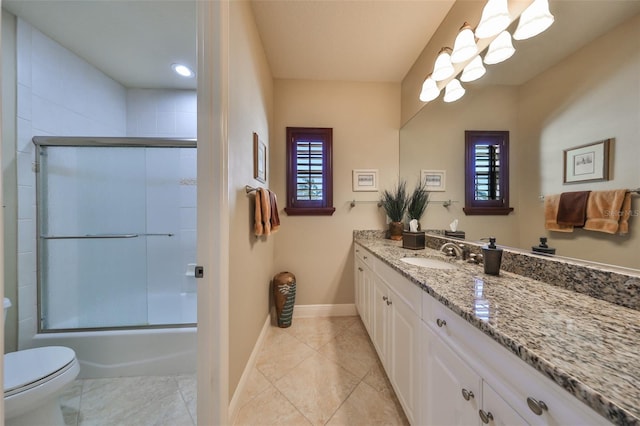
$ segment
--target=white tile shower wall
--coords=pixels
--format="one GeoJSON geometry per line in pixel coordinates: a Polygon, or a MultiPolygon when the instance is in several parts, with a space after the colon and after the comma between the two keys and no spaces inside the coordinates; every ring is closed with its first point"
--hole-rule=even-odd
{"type": "Polygon", "coordinates": [[[195,139],[197,135],[197,96],[195,90],[165,90],[143,89],[129,89],[127,93],[127,135],[138,137],[152,137],[187,138],[195,139]]]}
{"type": "Polygon", "coordinates": [[[109,136],[124,136],[126,132],[126,89],[110,78],[46,36],[23,20],[17,19],[17,113],[18,201],[19,207],[18,234],[19,340],[18,345],[20,349],[30,346],[32,337],[37,332],[36,291],[36,234],[34,148],[31,140],[34,135],[109,136]]]}

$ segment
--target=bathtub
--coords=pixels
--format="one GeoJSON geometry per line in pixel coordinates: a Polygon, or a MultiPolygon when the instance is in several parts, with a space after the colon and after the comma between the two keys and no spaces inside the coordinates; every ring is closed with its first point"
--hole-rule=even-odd
{"type": "Polygon", "coordinates": [[[46,346],[55,345],[66,346],[74,349],[81,366],[79,378],[105,378],[127,376],[162,375],[195,373],[196,365],[197,327],[181,327],[179,328],[167,328],[101,331],[87,331],[37,334],[32,341],[32,346],[46,346]]]}

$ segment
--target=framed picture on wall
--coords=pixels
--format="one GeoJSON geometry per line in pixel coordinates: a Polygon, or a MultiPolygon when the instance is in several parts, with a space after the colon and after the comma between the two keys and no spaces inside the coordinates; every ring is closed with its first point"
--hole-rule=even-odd
{"type": "Polygon", "coordinates": [[[371,192],[378,191],[378,169],[354,169],[352,177],[352,186],[354,192],[371,192]]]}
{"type": "Polygon", "coordinates": [[[257,133],[253,132],[253,144],[254,154],[253,158],[254,164],[254,179],[264,183],[266,182],[266,173],[267,151],[266,146],[263,142],[259,137],[257,133]]]}
{"type": "Polygon", "coordinates": [[[613,139],[609,139],[601,141],[568,149],[563,151],[564,163],[563,184],[595,181],[602,181],[609,180],[609,165],[610,151],[613,139]]]}
{"type": "Polygon", "coordinates": [[[425,188],[427,191],[444,192],[446,189],[445,183],[446,179],[446,171],[442,170],[426,170],[422,169],[421,172],[421,179],[425,184],[425,188]]]}

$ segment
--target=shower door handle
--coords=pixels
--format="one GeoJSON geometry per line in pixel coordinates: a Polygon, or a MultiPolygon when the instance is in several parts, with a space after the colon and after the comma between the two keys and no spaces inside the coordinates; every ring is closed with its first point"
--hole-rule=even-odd
{"type": "Polygon", "coordinates": [[[129,238],[135,238],[140,236],[140,234],[87,234],[85,235],[56,236],[42,235],[41,236],[42,239],[106,239],[129,238]]]}

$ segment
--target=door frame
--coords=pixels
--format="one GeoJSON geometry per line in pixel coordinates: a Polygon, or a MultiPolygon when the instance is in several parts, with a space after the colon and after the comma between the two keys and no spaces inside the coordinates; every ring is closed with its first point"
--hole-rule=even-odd
{"type": "Polygon", "coordinates": [[[197,129],[198,136],[197,181],[197,262],[204,267],[204,277],[198,280],[197,385],[197,423],[201,425],[222,425],[228,423],[229,389],[228,367],[229,329],[229,199],[228,176],[228,94],[229,34],[229,0],[197,1],[197,56],[198,60],[197,95],[198,120],[197,129]]]}

